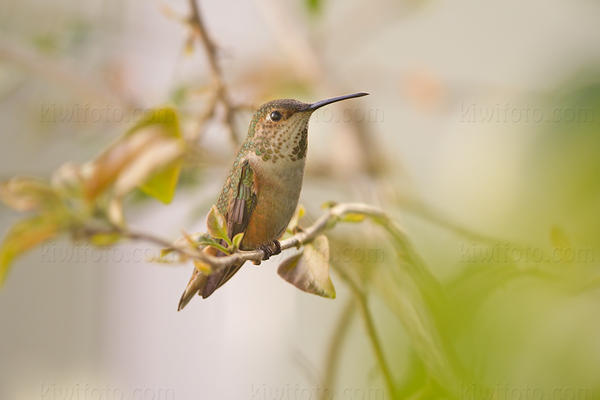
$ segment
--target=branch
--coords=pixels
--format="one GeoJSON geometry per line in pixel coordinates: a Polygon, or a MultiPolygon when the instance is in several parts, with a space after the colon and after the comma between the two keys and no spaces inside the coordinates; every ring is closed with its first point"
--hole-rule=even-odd
{"type": "MultiPolygon", "coordinates": [[[[131,240],[151,243],[171,250],[185,257],[203,262],[212,268],[212,273],[218,272],[222,269],[236,263],[243,263],[247,261],[259,263],[263,260],[264,254],[263,250],[239,250],[230,255],[220,257],[208,255],[202,252],[200,248],[195,248],[178,246],[165,239],[147,233],[134,231],[124,228],[114,226],[109,229],[100,229],[85,227],[75,233],[87,237],[91,237],[95,235],[105,235],[116,234],[131,240]]],[[[333,207],[315,221],[313,225],[280,242],[282,251],[292,248],[299,248],[305,244],[312,242],[315,238],[326,231],[332,229],[345,215],[356,214],[385,221],[389,220],[386,214],[378,208],[360,203],[343,203],[333,207]]]]}
{"type": "MultiPolygon", "coordinates": [[[[281,251],[292,248],[299,248],[303,245],[312,242],[316,237],[335,226],[340,219],[349,214],[357,214],[374,218],[382,218],[387,219],[386,214],[381,210],[372,206],[360,203],[345,203],[334,206],[326,213],[317,219],[314,224],[291,237],[280,242],[281,251]]],[[[209,257],[212,259],[209,263],[214,267],[221,268],[240,262],[251,261],[258,262],[262,261],[264,254],[262,250],[254,250],[250,251],[240,251],[224,257],[209,257]]]]}
{"type": "Polygon", "coordinates": [[[224,82],[222,70],[219,64],[217,56],[217,49],[214,43],[208,34],[204,25],[199,8],[195,0],[189,0],[191,15],[188,22],[198,40],[204,49],[208,62],[213,82],[216,99],[222,106],[224,111],[224,123],[229,133],[230,138],[235,145],[239,144],[239,136],[236,134],[234,118],[236,107],[230,100],[227,88],[224,82]]]}

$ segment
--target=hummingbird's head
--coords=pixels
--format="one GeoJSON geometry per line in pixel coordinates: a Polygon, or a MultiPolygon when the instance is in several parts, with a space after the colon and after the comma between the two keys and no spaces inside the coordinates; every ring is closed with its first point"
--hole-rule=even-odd
{"type": "Polygon", "coordinates": [[[301,160],[306,156],[308,123],[313,112],[323,106],[339,101],[367,95],[369,93],[357,93],[324,100],[314,103],[305,103],[291,99],[280,99],[263,104],[255,113],[251,122],[244,150],[252,151],[264,161],[276,161],[286,158],[291,161],[301,160]]]}

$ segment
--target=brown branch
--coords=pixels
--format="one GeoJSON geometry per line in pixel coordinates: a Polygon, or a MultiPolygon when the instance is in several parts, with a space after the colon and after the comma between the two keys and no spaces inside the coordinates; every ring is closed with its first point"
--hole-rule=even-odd
{"type": "MultiPolygon", "coordinates": [[[[75,231],[76,235],[88,237],[96,235],[105,235],[116,234],[131,240],[152,243],[160,247],[167,248],[185,257],[197,260],[209,265],[214,273],[233,264],[249,261],[260,263],[264,257],[264,250],[239,250],[230,255],[219,257],[207,255],[198,248],[184,247],[176,245],[167,240],[148,233],[135,231],[115,226],[108,229],[98,229],[90,227],[85,227],[75,231]]],[[[333,207],[315,221],[313,225],[280,242],[282,251],[292,248],[299,248],[303,245],[311,242],[318,236],[326,231],[331,229],[345,216],[349,214],[358,214],[380,220],[388,220],[387,215],[380,209],[366,204],[358,203],[343,203],[333,207]]]]}
{"type": "Polygon", "coordinates": [[[231,101],[229,95],[227,87],[224,82],[223,73],[218,61],[217,48],[207,32],[198,6],[195,0],[189,0],[191,12],[188,22],[198,40],[204,49],[208,63],[213,82],[215,95],[218,102],[223,107],[224,117],[224,124],[228,131],[230,138],[235,145],[239,144],[239,137],[236,132],[234,119],[236,107],[231,101]]]}

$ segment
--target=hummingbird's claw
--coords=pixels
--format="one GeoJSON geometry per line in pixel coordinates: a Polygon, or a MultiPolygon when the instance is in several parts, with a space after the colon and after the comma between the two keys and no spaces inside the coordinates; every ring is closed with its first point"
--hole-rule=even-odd
{"type": "Polygon", "coordinates": [[[281,251],[282,251],[280,242],[278,240],[274,240],[273,243],[275,245],[275,249],[273,253],[273,255],[277,255],[281,253],[281,251]]]}
{"type": "Polygon", "coordinates": [[[272,254],[273,256],[273,252],[269,245],[262,245],[259,247],[263,252],[263,260],[265,261],[269,259],[272,254]]]}
{"type": "Polygon", "coordinates": [[[280,254],[281,252],[281,246],[279,241],[275,239],[272,243],[260,246],[259,249],[263,251],[264,255],[263,258],[264,261],[268,260],[271,256],[280,254]]]}

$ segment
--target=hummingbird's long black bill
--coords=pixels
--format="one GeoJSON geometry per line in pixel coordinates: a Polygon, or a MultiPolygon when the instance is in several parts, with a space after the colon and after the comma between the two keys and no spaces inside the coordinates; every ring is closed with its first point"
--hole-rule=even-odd
{"type": "Polygon", "coordinates": [[[324,100],[319,101],[311,104],[308,108],[308,110],[313,111],[319,108],[332,103],[348,99],[365,96],[369,94],[370,93],[360,92],[359,93],[355,93],[353,94],[336,97],[324,100]]]}

